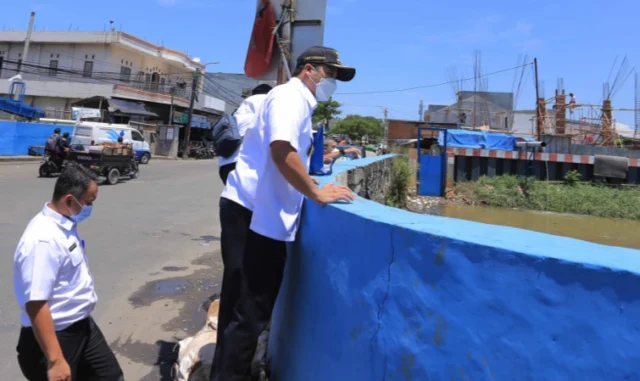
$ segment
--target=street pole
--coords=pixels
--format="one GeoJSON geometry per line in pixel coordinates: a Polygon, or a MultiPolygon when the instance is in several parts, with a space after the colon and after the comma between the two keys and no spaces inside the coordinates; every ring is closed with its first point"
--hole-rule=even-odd
{"type": "Polygon", "coordinates": [[[537,140],[540,141],[541,139],[542,125],[540,105],[539,98],[540,98],[539,93],[539,88],[538,67],[538,63],[537,58],[534,58],[534,68],[535,80],[536,102],[536,117],[537,121],[536,124],[537,140]]]}
{"type": "Polygon", "coordinates": [[[388,111],[386,107],[385,106],[383,110],[384,114],[384,148],[388,150],[389,141],[389,128],[388,115],[388,111]]]}
{"type": "Polygon", "coordinates": [[[191,125],[196,94],[198,81],[200,72],[200,68],[197,68],[193,76],[191,97],[190,98],[190,103],[188,115],[187,124],[185,132],[185,141],[184,145],[183,156],[188,155],[188,151],[191,125]]]}
{"type": "MultiPolygon", "coordinates": [[[[29,25],[25,42],[22,57],[22,63],[27,62],[27,57],[32,33],[33,29],[35,16],[35,12],[31,12],[29,25]]],[[[20,65],[17,71],[17,74],[20,74],[22,71],[22,67],[25,65],[20,65]]]]}
{"type": "Polygon", "coordinates": [[[175,85],[173,88],[172,86],[170,90],[171,94],[171,101],[169,119],[167,125],[172,125],[173,123],[174,102],[175,85]]]}

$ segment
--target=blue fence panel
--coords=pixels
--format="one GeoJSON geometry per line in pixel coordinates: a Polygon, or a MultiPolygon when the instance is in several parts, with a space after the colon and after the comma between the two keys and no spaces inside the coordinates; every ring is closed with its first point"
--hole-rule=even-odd
{"type": "Polygon", "coordinates": [[[443,155],[435,156],[421,155],[419,165],[419,195],[424,196],[429,196],[440,197],[442,192],[443,184],[445,177],[443,173],[443,155]]]}
{"type": "Polygon", "coordinates": [[[23,122],[7,121],[0,121],[0,156],[11,156],[28,155],[29,146],[41,146],[45,144],[47,139],[53,132],[54,128],[60,128],[61,134],[65,132],[73,133],[73,126],[23,122]]]}

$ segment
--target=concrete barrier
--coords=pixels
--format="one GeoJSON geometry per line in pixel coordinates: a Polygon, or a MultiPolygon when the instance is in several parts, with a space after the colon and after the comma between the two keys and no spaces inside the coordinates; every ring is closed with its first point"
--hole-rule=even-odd
{"type": "MultiPolygon", "coordinates": [[[[285,277],[274,313],[269,346],[271,372],[273,381],[382,380],[544,380],[640,380],[640,251],[606,246],[524,230],[434,216],[415,214],[359,198],[354,203],[322,206],[305,201],[298,240],[290,248],[285,277]]],[[[335,165],[333,177],[361,165],[368,165],[385,156],[335,165]]],[[[332,179],[319,178],[324,184],[332,179]]]]}
{"type": "Polygon", "coordinates": [[[60,128],[62,133],[67,132],[72,133],[74,126],[38,123],[7,121],[0,121],[0,156],[14,156],[27,155],[29,146],[41,146],[45,144],[48,137],[53,134],[54,128],[60,128]]]}

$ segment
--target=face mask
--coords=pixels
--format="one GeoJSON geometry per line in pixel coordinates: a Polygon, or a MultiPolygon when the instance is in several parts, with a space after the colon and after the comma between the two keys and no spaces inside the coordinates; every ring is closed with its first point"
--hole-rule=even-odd
{"type": "Polygon", "coordinates": [[[74,200],[80,207],[81,205],[81,211],[77,214],[76,215],[72,214],[71,215],[70,219],[76,223],[77,224],[79,224],[88,218],[89,218],[92,212],[92,205],[84,205],[84,206],[74,198],[74,200]]]}
{"type": "MultiPolygon", "coordinates": [[[[321,102],[328,101],[335,91],[336,91],[337,87],[336,79],[332,78],[322,78],[321,76],[321,80],[317,83],[312,80],[316,86],[315,96],[317,101],[321,102]]],[[[316,69],[315,71],[320,75],[320,74],[316,69]]]]}

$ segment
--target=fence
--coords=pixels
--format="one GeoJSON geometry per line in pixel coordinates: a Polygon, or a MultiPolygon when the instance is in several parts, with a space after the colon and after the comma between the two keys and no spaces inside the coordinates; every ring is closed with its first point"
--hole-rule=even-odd
{"type": "Polygon", "coordinates": [[[10,121],[0,121],[0,156],[11,156],[28,155],[30,146],[41,146],[45,144],[47,139],[53,132],[54,128],[60,128],[62,133],[67,132],[72,133],[74,126],[64,125],[59,125],[39,123],[34,123],[10,121]]]}
{"type": "Polygon", "coordinates": [[[572,136],[563,136],[543,135],[542,139],[547,145],[545,148],[545,152],[552,153],[582,155],[594,156],[597,155],[604,155],[634,158],[640,158],[640,150],[631,150],[623,148],[594,145],[576,144],[572,142],[572,136]]]}

